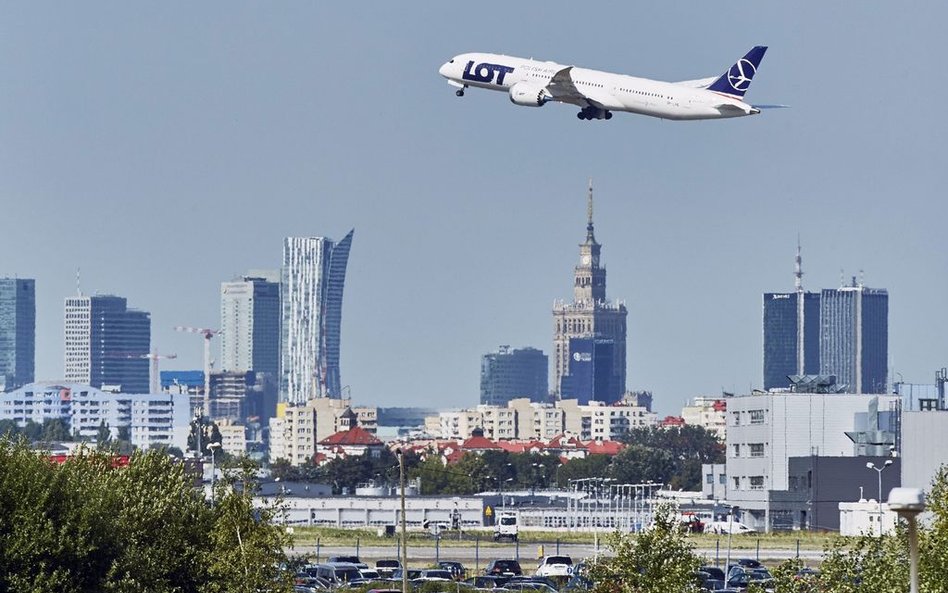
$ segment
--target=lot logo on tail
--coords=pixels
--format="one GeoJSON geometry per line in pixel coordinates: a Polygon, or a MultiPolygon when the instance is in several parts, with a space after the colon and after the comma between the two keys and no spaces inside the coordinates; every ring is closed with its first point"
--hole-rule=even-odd
{"type": "Polygon", "coordinates": [[[744,92],[748,89],[756,71],[755,65],[744,57],[730,68],[727,75],[729,83],[733,89],[740,92],[744,92]]]}
{"type": "Polygon", "coordinates": [[[495,74],[497,78],[496,85],[503,85],[505,75],[513,72],[515,68],[485,62],[474,66],[474,61],[469,61],[466,66],[461,77],[465,80],[488,83],[494,83],[495,74]]]}

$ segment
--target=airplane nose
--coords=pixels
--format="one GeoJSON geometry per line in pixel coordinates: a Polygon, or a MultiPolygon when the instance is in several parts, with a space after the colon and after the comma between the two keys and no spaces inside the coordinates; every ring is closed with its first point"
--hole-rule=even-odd
{"type": "Polygon", "coordinates": [[[439,70],[439,74],[446,78],[449,76],[448,71],[449,70],[450,62],[446,62],[441,66],[439,70]]]}

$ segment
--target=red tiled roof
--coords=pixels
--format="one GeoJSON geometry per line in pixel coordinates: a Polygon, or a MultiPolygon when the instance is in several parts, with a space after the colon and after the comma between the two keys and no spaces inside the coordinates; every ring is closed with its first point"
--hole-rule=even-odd
{"type": "Polygon", "coordinates": [[[590,454],[595,454],[616,455],[625,447],[622,443],[615,441],[592,441],[586,444],[587,449],[590,454]]]}
{"type": "Polygon", "coordinates": [[[661,426],[665,427],[680,426],[686,425],[683,417],[667,416],[661,421],[661,426]]]}
{"type": "Polygon", "coordinates": [[[510,441],[500,440],[497,444],[500,448],[508,452],[513,453],[523,453],[525,450],[525,445],[522,443],[510,441]]]}
{"type": "Polygon", "coordinates": [[[727,410],[727,404],[726,400],[715,400],[713,404],[713,410],[717,412],[722,412],[727,410]]]}
{"type": "Polygon", "coordinates": [[[464,451],[453,451],[445,456],[445,464],[451,464],[455,463],[461,459],[464,455],[464,451]]]}
{"type": "Polygon", "coordinates": [[[361,427],[356,426],[346,431],[340,431],[322,440],[319,444],[327,446],[333,445],[350,446],[365,446],[382,445],[383,443],[373,435],[361,427]]]}
{"type": "Polygon", "coordinates": [[[479,436],[475,436],[467,439],[461,445],[461,449],[474,450],[499,450],[503,448],[498,445],[485,437],[479,436]]]}

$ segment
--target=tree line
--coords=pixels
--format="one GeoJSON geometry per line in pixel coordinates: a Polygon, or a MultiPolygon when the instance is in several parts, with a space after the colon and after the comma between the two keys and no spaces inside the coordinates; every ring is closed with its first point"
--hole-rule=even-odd
{"type": "Polygon", "coordinates": [[[0,592],[150,592],[211,593],[265,591],[292,591],[292,581],[278,569],[286,560],[283,550],[288,543],[284,531],[271,522],[277,508],[253,508],[253,467],[245,463],[229,468],[217,487],[214,505],[210,505],[181,462],[160,451],[135,452],[126,467],[113,467],[112,453],[84,448],[60,465],[31,449],[26,440],[3,437],[0,444],[0,592]]]}

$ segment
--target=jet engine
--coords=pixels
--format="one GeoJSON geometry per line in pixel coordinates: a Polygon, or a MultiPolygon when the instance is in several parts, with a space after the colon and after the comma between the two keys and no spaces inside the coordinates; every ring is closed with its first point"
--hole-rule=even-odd
{"type": "Polygon", "coordinates": [[[511,86],[509,92],[509,96],[512,103],[519,106],[540,107],[553,98],[550,94],[544,87],[537,85],[523,82],[519,82],[511,86]]]}

